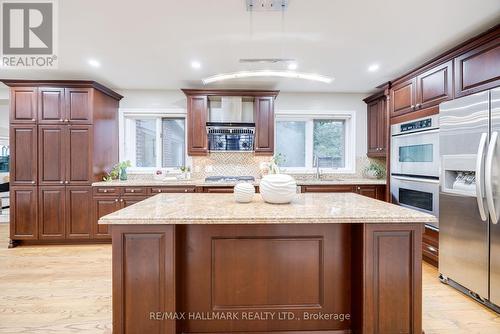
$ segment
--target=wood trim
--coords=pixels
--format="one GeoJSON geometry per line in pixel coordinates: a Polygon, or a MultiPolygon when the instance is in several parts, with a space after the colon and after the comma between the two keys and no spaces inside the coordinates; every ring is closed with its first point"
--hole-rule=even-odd
{"type": "Polygon", "coordinates": [[[188,96],[204,95],[209,96],[271,96],[275,97],[279,94],[280,90],[255,90],[233,89],[181,89],[187,97],[188,96]]]}
{"type": "Polygon", "coordinates": [[[93,88],[117,100],[121,100],[123,96],[101,84],[95,81],[79,80],[28,80],[6,79],[0,79],[0,81],[9,87],[38,87],[42,86],[51,87],[76,88],[93,88]]]}
{"type": "Polygon", "coordinates": [[[411,121],[415,119],[416,119],[429,116],[434,115],[439,113],[439,106],[435,106],[424,109],[399,116],[393,117],[390,120],[390,125],[394,124],[411,121]]]}

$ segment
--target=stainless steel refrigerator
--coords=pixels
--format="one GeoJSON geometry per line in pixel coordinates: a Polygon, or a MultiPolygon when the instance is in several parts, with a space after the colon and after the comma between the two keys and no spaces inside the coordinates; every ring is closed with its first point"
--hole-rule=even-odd
{"type": "Polygon", "coordinates": [[[440,227],[439,256],[439,270],[442,281],[451,285],[498,312],[500,311],[500,225],[499,221],[500,205],[500,182],[499,177],[500,159],[500,88],[482,92],[440,104],[440,187],[439,200],[440,204],[439,223],[440,227]]]}

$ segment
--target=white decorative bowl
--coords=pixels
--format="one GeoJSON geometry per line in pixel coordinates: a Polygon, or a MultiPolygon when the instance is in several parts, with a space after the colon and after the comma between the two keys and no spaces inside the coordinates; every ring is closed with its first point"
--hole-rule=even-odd
{"type": "Polygon", "coordinates": [[[251,184],[246,182],[243,182],[236,184],[234,188],[234,198],[236,202],[245,203],[251,202],[254,196],[255,192],[255,187],[251,184]]]}
{"type": "Polygon", "coordinates": [[[276,204],[280,204],[289,203],[295,198],[296,194],[296,187],[297,187],[295,179],[289,175],[283,174],[270,174],[263,177],[261,181],[259,186],[261,195],[264,201],[268,203],[276,204]]]}

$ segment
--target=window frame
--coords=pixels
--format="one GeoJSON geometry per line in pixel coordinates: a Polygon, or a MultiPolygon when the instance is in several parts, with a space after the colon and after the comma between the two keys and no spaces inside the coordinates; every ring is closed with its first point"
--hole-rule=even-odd
{"type": "MultiPolygon", "coordinates": [[[[356,136],[356,124],[354,111],[348,111],[344,112],[320,110],[316,111],[296,110],[287,110],[285,111],[276,111],[275,124],[275,129],[277,129],[277,122],[282,121],[302,121],[306,122],[305,141],[306,167],[279,167],[283,172],[301,174],[311,174],[316,173],[316,169],[313,165],[314,135],[314,120],[340,120],[345,122],[345,133],[344,137],[345,157],[345,166],[342,168],[319,168],[323,173],[342,174],[355,174],[356,136]]],[[[277,148],[277,139],[278,135],[276,132],[275,139],[275,148],[277,148]]]]}
{"type": "Polygon", "coordinates": [[[186,166],[190,165],[190,158],[187,153],[187,128],[186,111],[183,109],[165,109],[161,110],[157,109],[153,110],[147,109],[119,109],[119,161],[130,160],[132,167],[127,168],[129,173],[151,173],[160,168],[169,172],[180,173],[180,168],[172,167],[162,167],[162,119],[166,118],[175,119],[183,119],[185,125],[184,132],[184,160],[186,166]],[[156,166],[152,167],[137,167],[135,159],[135,124],[131,120],[138,119],[156,119],[156,143],[155,147],[156,159],[156,166]]]}

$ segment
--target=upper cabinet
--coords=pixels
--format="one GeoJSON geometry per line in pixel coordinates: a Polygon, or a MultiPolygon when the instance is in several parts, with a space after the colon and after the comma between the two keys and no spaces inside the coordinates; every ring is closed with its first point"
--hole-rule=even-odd
{"type": "Polygon", "coordinates": [[[208,97],[205,95],[195,95],[187,97],[187,113],[188,135],[188,154],[192,156],[195,155],[206,155],[208,152],[208,140],[207,136],[206,125],[208,114],[208,97]]]}
{"type": "Polygon", "coordinates": [[[36,124],[37,118],[37,87],[15,87],[10,90],[10,122],[19,124],[24,123],[36,124]]]}
{"type": "Polygon", "coordinates": [[[256,127],[254,148],[255,146],[255,154],[260,155],[273,155],[274,151],[274,97],[256,97],[254,104],[254,119],[256,127]]]}
{"type": "Polygon", "coordinates": [[[470,94],[487,89],[495,87],[500,85],[500,37],[490,42],[461,55],[455,58],[455,95],[458,97],[470,94]]]}
{"type": "Polygon", "coordinates": [[[367,156],[372,157],[385,157],[387,153],[388,129],[386,96],[382,94],[377,94],[364,100],[367,104],[367,156]]]}
{"type": "Polygon", "coordinates": [[[391,116],[397,116],[416,111],[437,105],[441,102],[452,98],[453,94],[452,60],[430,69],[416,76],[394,84],[390,90],[391,112],[391,116]]]}
{"type": "Polygon", "coordinates": [[[93,89],[89,88],[67,88],[41,87],[38,90],[38,124],[92,124],[93,89]]]}
{"type": "Polygon", "coordinates": [[[415,115],[405,115],[405,119],[439,112],[438,106],[441,102],[500,86],[500,24],[482,34],[461,44],[428,62],[420,67],[389,83],[390,87],[389,100],[390,117],[395,117],[418,111],[415,115]]]}
{"type": "Polygon", "coordinates": [[[416,94],[417,102],[415,105],[415,110],[424,109],[438,104],[446,100],[453,98],[453,78],[452,61],[447,62],[437,66],[417,76],[416,81],[416,87],[417,91],[416,94]]]}
{"type": "Polygon", "coordinates": [[[275,91],[232,90],[200,90],[182,89],[187,98],[187,138],[188,154],[191,156],[207,155],[209,151],[206,123],[210,121],[209,112],[210,103],[218,97],[236,96],[243,97],[247,100],[253,101],[253,121],[255,124],[255,130],[254,151],[256,155],[274,155],[274,101],[279,92],[275,91]]]}
{"type": "Polygon", "coordinates": [[[87,88],[65,88],[65,94],[66,114],[65,121],[74,124],[92,124],[92,115],[93,115],[91,107],[93,103],[93,89],[87,88]]]}
{"type": "Polygon", "coordinates": [[[395,116],[407,113],[415,110],[416,98],[416,78],[412,78],[396,84],[391,88],[390,92],[391,112],[391,116],[395,116]]]}

